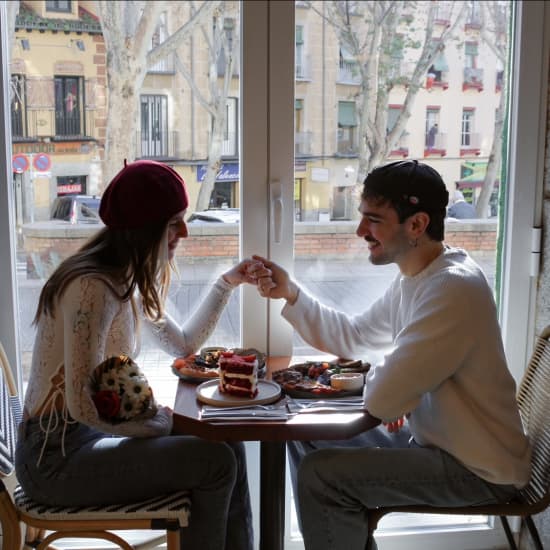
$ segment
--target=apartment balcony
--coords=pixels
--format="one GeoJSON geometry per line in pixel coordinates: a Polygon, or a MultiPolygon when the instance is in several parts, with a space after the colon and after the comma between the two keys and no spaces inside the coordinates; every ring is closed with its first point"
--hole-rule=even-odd
{"type": "Polygon", "coordinates": [[[309,156],[312,154],[312,150],[313,132],[309,131],[304,132],[295,132],[295,156],[309,156]]]}
{"type": "Polygon", "coordinates": [[[96,110],[75,113],[75,116],[68,116],[64,113],[53,109],[28,109],[23,116],[17,116],[17,126],[13,128],[13,141],[19,142],[28,141],[52,140],[55,141],[72,141],[96,139],[95,132],[95,126],[96,110]]]}
{"type": "Polygon", "coordinates": [[[442,157],[446,156],[447,150],[447,134],[439,132],[433,136],[428,133],[425,134],[425,138],[424,157],[430,157],[437,156],[442,157]]]}
{"type": "Polygon", "coordinates": [[[406,133],[402,134],[397,143],[390,151],[389,156],[392,157],[401,157],[405,158],[409,156],[409,146],[410,134],[406,133]]]}
{"type": "Polygon", "coordinates": [[[460,157],[479,156],[481,151],[481,133],[466,133],[461,135],[460,157]]]}
{"type": "Polygon", "coordinates": [[[176,158],[176,153],[178,149],[178,145],[179,131],[164,131],[151,133],[137,132],[136,151],[136,159],[159,159],[176,158]]]}
{"type": "Polygon", "coordinates": [[[357,63],[353,61],[342,61],[339,63],[338,78],[338,84],[358,85],[361,84],[361,74],[357,63]]]}
{"type": "Polygon", "coordinates": [[[336,153],[338,156],[349,157],[355,157],[359,154],[357,140],[354,135],[342,135],[342,131],[341,129],[337,131],[336,142],[336,153]]]}
{"type": "Polygon", "coordinates": [[[160,60],[152,66],[147,69],[147,74],[175,74],[175,63],[173,54],[169,54],[165,59],[160,60]]]}
{"type": "Polygon", "coordinates": [[[449,82],[448,71],[438,71],[434,73],[428,73],[425,84],[426,90],[431,91],[437,89],[447,90],[449,86],[449,82]]]}
{"type": "Polygon", "coordinates": [[[474,89],[479,92],[483,91],[483,84],[484,70],[480,68],[465,67],[463,74],[463,83],[462,87],[463,91],[470,89],[474,89]]]}

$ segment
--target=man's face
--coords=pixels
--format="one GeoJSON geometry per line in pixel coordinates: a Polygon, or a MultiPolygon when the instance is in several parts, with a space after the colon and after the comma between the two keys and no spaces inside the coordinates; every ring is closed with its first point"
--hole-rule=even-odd
{"type": "Polygon", "coordinates": [[[380,203],[376,201],[363,199],[359,207],[359,211],[361,215],[361,220],[355,233],[367,242],[370,254],[369,259],[373,265],[384,265],[392,263],[399,263],[411,249],[405,223],[400,225],[397,213],[388,203],[380,203]]]}

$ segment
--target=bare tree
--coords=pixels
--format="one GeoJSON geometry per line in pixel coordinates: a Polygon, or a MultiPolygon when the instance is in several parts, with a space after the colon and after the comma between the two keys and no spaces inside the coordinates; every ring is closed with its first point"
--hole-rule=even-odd
{"type": "Polygon", "coordinates": [[[151,50],[152,38],[157,26],[162,12],[168,9],[171,2],[161,1],[125,1],[97,0],[97,5],[107,52],[108,99],[107,126],[104,165],[104,181],[108,181],[122,167],[124,159],[134,160],[136,151],[136,137],[140,120],[139,113],[139,94],[149,67],[171,54],[175,55],[199,24],[206,28],[214,12],[220,8],[220,3],[212,1],[203,2],[195,9],[195,2],[188,2],[192,8],[190,19],[163,42],[151,50]]]}
{"type": "Polygon", "coordinates": [[[508,91],[508,67],[507,59],[509,42],[508,38],[509,32],[508,26],[510,7],[510,2],[480,2],[481,26],[481,38],[492,51],[499,63],[501,70],[499,77],[500,83],[500,96],[498,106],[496,110],[492,144],[482,188],[476,203],[476,217],[485,218],[489,215],[489,205],[497,175],[501,169],[502,151],[502,138],[504,129],[508,91]]]}
{"type": "Polygon", "coordinates": [[[370,2],[353,2],[346,0],[333,0],[321,3],[313,2],[309,5],[332,26],[341,45],[354,60],[357,73],[358,87],[352,96],[356,103],[359,141],[359,167],[357,173],[357,182],[361,183],[370,169],[386,159],[401,137],[409,120],[416,95],[424,85],[428,70],[436,58],[453,39],[465,13],[465,2],[448,3],[450,26],[434,25],[439,2],[424,3],[426,9],[416,10],[416,2],[402,2],[390,0],[381,0],[370,2]],[[406,90],[403,106],[392,128],[388,128],[388,100],[391,90],[397,86],[403,86],[406,90]],[[423,23],[418,24],[420,17],[423,23]]]}

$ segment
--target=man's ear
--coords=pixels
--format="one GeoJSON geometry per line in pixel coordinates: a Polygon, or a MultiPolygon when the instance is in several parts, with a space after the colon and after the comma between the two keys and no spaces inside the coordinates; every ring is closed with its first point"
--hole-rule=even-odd
{"type": "Polygon", "coordinates": [[[411,237],[418,238],[422,236],[425,233],[430,222],[430,216],[425,212],[420,211],[416,213],[409,217],[408,222],[408,227],[411,237]]]}

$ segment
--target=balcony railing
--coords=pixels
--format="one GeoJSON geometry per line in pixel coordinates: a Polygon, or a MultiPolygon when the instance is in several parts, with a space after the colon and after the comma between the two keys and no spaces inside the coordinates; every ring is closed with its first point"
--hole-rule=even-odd
{"type": "Polygon", "coordinates": [[[484,69],[480,68],[465,67],[463,74],[463,90],[470,89],[476,89],[479,91],[483,91],[483,85],[484,69]]]}
{"type": "Polygon", "coordinates": [[[238,147],[237,132],[228,132],[225,137],[226,137],[222,143],[222,157],[238,157],[238,147]]]}
{"type": "Polygon", "coordinates": [[[403,133],[395,145],[390,152],[390,156],[400,156],[404,157],[408,156],[409,152],[409,148],[410,134],[406,133],[403,133]]]}
{"type": "Polygon", "coordinates": [[[175,158],[176,156],[178,136],[179,132],[175,131],[166,131],[164,132],[155,132],[154,134],[139,132],[137,134],[137,151],[136,156],[139,158],[175,158]]]}
{"type": "Polygon", "coordinates": [[[338,78],[338,83],[343,84],[351,84],[356,85],[361,83],[361,74],[357,63],[352,61],[341,61],[339,65],[338,78]]]}
{"type": "Polygon", "coordinates": [[[27,109],[26,114],[26,128],[14,128],[14,140],[18,141],[33,140],[38,140],[46,138],[52,139],[57,141],[68,140],[97,139],[95,125],[95,119],[97,114],[95,110],[87,110],[83,113],[79,112],[78,116],[72,117],[63,116],[62,112],[57,112],[53,109],[27,109]]]}
{"type": "Polygon", "coordinates": [[[313,132],[309,131],[304,132],[295,132],[295,156],[307,156],[312,154],[312,148],[313,132]]]}
{"type": "Polygon", "coordinates": [[[170,54],[165,58],[160,60],[152,66],[147,69],[147,73],[164,74],[175,74],[175,68],[174,55],[170,54]]]}
{"type": "Polygon", "coordinates": [[[336,151],[338,155],[347,156],[356,156],[358,153],[358,146],[356,137],[355,132],[351,135],[347,132],[343,132],[341,129],[337,130],[336,141],[337,146],[336,151]]]}
{"type": "Polygon", "coordinates": [[[447,144],[447,133],[438,132],[435,136],[430,136],[428,132],[425,135],[425,143],[424,156],[435,155],[439,155],[443,156],[446,154],[447,144]]]}

